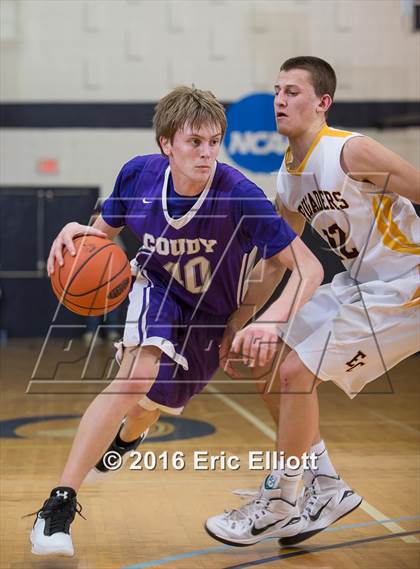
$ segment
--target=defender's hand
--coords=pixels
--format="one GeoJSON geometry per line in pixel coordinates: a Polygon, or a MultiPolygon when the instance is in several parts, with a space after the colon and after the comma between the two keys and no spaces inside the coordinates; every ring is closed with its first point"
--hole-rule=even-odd
{"type": "Polygon", "coordinates": [[[221,343],[219,351],[219,365],[230,377],[235,378],[240,378],[243,376],[238,372],[233,365],[235,361],[239,361],[238,355],[232,352],[231,348],[233,340],[236,334],[237,328],[233,327],[228,323],[225,330],[221,343]]]}
{"type": "Polygon", "coordinates": [[[249,367],[254,367],[263,366],[270,362],[274,357],[279,340],[277,325],[272,323],[265,323],[256,321],[246,327],[235,335],[234,339],[231,346],[231,352],[241,355],[243,363],[249,367]]]}

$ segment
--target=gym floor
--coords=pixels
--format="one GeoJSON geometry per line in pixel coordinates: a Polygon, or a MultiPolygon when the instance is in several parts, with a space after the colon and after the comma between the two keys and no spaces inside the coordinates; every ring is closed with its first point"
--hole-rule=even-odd
{"type": "Polygon", "coordinates": [[[265,472],[249,469],[248,451],[269,451],[274,448],[275,428],[263,404],[251,385],[239,387],[219,371],[207,391],[193,400],[179,419],[163,415],[139,450],[145,454],[137,466],[133,460],[102,484],[82,487],[78,497],[87,521],[77,516],[71,530],[76,551],[75,558],[37,558],[30,553],[29,534],[34,517],[23,516],[40,508],[58,478],[81,414],[106,379],[92,380],[95,375],[104,378],[112,365],[113,347],[106,342],[95,350],[94,369],[89,369],[77,355],[86,355],[87,349],[79,339],[63,349],[62,342],[55,340],[41,353],[42,340],[11,340],[2,350],[1,469],[2,484],[1,533],[1,568],[78,569],[139,569],[149,567],[164,567],[169,569],[270,567],[363,569],[415,569],[420,563],[419,444],[420,437],[418,356],[413,356],[370,385],[367,391],[351,402],[335,385],[325,384],[320,389],[322,432],[337,470],[346,481],[364,497],[364,502],[356,511],[298,547],[281,549],[274,538],[248,548],[233,548],[214,541],[203,531],[203,523],[208,516],[242,504],[241,498],[230,493],[235,489],[257,489],[265,472]],[[239,470],[221,469],[219,461],[215,470],[194,470],[194,459],[199,451],[206,451],[209,456],[238,456],[239,470]],[[183,456],[185,467],[177,471],[173,464],[177,452],[183,456]],[[63,354],[68,353],[67,360],[57,365],[53,346],[63,354]],[[84,379],[78,382],[71,381],[80,367],[84,366],[84,379]],[[168,470],[164,469],[164,458],[168,456],[168,470]]]}

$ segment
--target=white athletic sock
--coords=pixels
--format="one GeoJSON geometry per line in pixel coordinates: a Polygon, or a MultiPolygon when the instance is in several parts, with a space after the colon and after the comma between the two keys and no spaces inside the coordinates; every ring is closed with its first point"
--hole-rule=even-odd
{"type": "Polygon", "coordinates": [[[311,455],[315,452],[316,458],[316,462],[317,470],[305,469],[303,473],[303,479],[305,486],[309,486],[311,483],[314,477],[320,474],[329,476],[338,477],[338,475],[329,457],[327,449],[323,440],[320,441],[320,442],[312,446],[308,454],[311,455]]]}
{"type": "Polygon", "coordinates": [[[268,489],[277,487],[281,489],[281,497],[293,504],[296,502],[299,484],[302,477],[303,469],[302,463],[297,469],[293,469],[284,465],[283,462],[279,462],[278,468],[273,470],[270,476],[266,480],[265,487],[268,489]]]}

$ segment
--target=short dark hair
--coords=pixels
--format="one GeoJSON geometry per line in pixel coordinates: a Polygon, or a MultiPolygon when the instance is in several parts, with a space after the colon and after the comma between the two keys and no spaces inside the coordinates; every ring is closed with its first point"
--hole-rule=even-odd
{"type": "Polygon", "coordinates": [[[288,71],[292,69],[303,69],[309,72],[315,92],[318,97],[329,94],[333,100],[335,92],[337,81],[335,72],[331,65],[321,58],[310,56],[300,56],[286,60],[281,66],[280,71],[288,71]]]}
{"type": "Polygon", "coordinates": [[[226,128],[226,117],[224,108],[220,102],[215,97],[212,92],[200,90],[194,87],[183,86],[179,86],[161,99],[156,106],[153,121],[157,143],[162,151],[159,138],[163,136],[172,142],[175,134],[179,129],[183,129],[187,125],[198,129],[206,123],[210,124],[220,130],[223,138],[226,128]]]}

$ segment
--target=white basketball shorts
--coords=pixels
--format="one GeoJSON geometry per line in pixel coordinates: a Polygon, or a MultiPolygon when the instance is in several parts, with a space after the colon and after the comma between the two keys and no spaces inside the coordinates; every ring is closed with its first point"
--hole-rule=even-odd
{"type": "Polygon", "coordinates": [[[334,382],[352,398],[363,389],[365,385],[388,371],[398,363],[420,349],[420,297],[419,272],[417,268],[391,282],[373,281],[365,283],[356,283],[347,272],[337,274],[331,283],[321,286],[311,299],[305,304],[289,322],[280,326],[280,337],[288,345],[293,348],[305,366],[309,369],[321,380],[334,382]]]}

